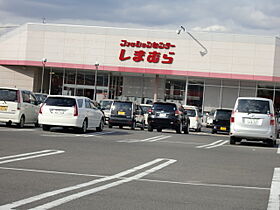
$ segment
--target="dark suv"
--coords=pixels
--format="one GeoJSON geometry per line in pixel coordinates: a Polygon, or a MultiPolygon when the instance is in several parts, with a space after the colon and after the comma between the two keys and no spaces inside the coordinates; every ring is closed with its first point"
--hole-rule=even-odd
{"type": "Polygon", "coordinates": [[[230,119],[232,112],[232,110],[230,109],[217,109],[216,111],[215,109],[213,120],[212,134],[219,132],[225,132],[229,133],[230,131],[230,119]]]}
{"type": "Polygon", "coordinates": [[[140,106],[139,106],[132,102],[128,101],[114,101],[112,105],[111,104],[110,115],[108,122],[109,128],[111,128],[114,126],[119,126],[120,129],[124,126],[129,126],[133,131],[136,127],[140,127],[142,131],[143,129],[144,131],[145,125],[144,113],[143,111],[140,106]]]}
{"type": "Polygon", "coordinates": [[[183,130],[185,134],[189,134],[189,121],[188,117],[184,113],[183,107],[179,106],[178,107],[175,103],[161,102],[155,102],[152,107],[149,113],[148,120],[148,131],[153,131],[153,129],[157,129],[158,133],[162,131],[162,129],[172,129],[176,130],[176,133],[181,133],[183,130]]]}

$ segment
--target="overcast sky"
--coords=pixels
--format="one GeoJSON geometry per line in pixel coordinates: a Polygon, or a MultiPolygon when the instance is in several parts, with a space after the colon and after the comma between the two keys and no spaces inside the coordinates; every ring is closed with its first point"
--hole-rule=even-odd
{"type": "Polygon", "coordinates": [[[15,25],[19,25],[28,22],[42,22],[42,18],[45,17],[47,23],[78,24],[87,25],[110,26],[136,28],[143,28],[166,29],[176,30],[181,25],[185,26],[189,31],[211,31],[228,33],[253,34],[280,36],[280,0],[136,0],[39,0],[0,0],[0,27],[15,25]]]}

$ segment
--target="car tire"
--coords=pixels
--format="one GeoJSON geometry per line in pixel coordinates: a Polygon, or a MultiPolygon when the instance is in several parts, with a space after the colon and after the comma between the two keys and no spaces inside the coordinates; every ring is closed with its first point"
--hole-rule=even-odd
{"type": "Polygon", "coordinates": [[[152,126],[148,124],[148,131],[151,132],[153,131],[153,127],[152,126]]]}
{"type": "Polygon", "coordinates": [[[189,125],[188,123],[184,130],[184,134],[189,134],[189,125]]]}
{"type": "Polygon", "coordinates": [[[98,132],[102,132],[104,128],[104,121],[102,118],[99,125],[100,126],[96,128],[97,133],[98,132]]]}
{"type": "Polygon", "coordinates": [[[38,119],[34,124],[35,127],[38,128],[40,127],[40,124],[38,123],[38,119]]]}
{"type": "Polygon", "coordinates": [[[143,121],[140,128],[142,130],[146,129],[145,128],[145,122],[143,121]]]}
{"type": "Polygon", "coordinates": [[[235,145],[236,141],[237,141],[235,137],[231,136],[230,139],[230,143],[231,145],[235,145]]]}
{"type": "Polygon", "coordinates": [[[135,130],[136,124],[136,122],[134,120],[131,126],[131,130],[135,130]]]}
{"type": "Polygon", "coordinates": [[[212,129],[211,133],[214,134],[218,133],[217,132],[216,130],[212,129]]]}
{"type": "Polygon", "coordinates": [[[20,119],[20,121],[21,122],[17,123],[17,127],[19,128],[23,128],[25,123],[25,117],[22,115],[20,119]]]}
{"type": "Polygon", "coordinates": [[[180,123],[176,128],[176,132],[177,134],[181,134],[182,132],[182,123],[180,123]]]}
{"type": "Polygon", "coordinates": [[[83,134],[87,132],[87,120],[85,119],[82,124],[82,127],[80,128],[78,128],[78,132],[83,134]]]}
{"type": "Polygon", "coordinates": [[[157,128],[157,132],[162,132],[162,128],[157,128]]]}
{"type": "Polygon", "coordinates": [[[267,143],[269,147],[274,147],[276,144],[276,140],[268,140],[267,143]]]}
{"type": "Polygon", "coordinates": [[[48,125],[42,125],[42,130],[45,131],[49,131],[51,127],[48,125]]]}
{"type": "Polygon", "coordinates": [[[12,122],[10,121],[8,122],[6,122],[6,126],[10,127],[12,124],[12,122]]]}
{"type": "Polygon", "coordinates": [[[121,125],[119,125],[119,128],[122,129],[124,127],[121,125]]]}
{"type": "Polygon", "coordinates": [[[114,127],[109,123],[108,126],[110,128],[114,127]]]}

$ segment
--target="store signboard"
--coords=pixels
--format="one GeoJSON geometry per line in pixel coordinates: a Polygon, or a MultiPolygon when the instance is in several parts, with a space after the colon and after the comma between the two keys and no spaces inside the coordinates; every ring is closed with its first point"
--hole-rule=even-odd
{"type": "Polygon", "coordinates": [[[176,47],[174,44],[167,42],[168,43],[160,42],[149,42],[151,41],[143,42],[139,41],[133,42],[131,42],[127,40],[121,40],[120,46],[122,47],[120,51],[119,58],[119,60],[124,62],[127,61],[131,60],[135,62],[144,62],[153,63],[172,64],[173,62],[175,53],[172,49],[176,47]],[[135,52],[131,53],[131,50],[126,50],[133,48],[135,52]]]}

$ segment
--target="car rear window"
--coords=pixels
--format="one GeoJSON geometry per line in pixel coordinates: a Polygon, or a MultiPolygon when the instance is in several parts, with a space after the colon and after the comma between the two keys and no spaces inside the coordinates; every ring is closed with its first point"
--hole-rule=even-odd
{"type": "Polygon", "coordinates": [[[115,114],[119,114],[121,111],[122,115],[126,115],[127,116],[132,114],[132,102],[114,102],[113,104],[111,113],[114,115],[115,114]]]}
{"type": "Polygon", "coordinates": [[[16,90],[4,89],[0,89],[0,101],[9,101],[13,102],[17,101],[17,92],[16,90]]]}
{"type": "Polygon", "coordinates": [[[231,110],[217,110],[216,113],[215,119],[218,120],[230,120],[230,119],[232,112],[231,110]]]}
{"type": "Polygon", "coordinates": [[[142,109],[144,113],[148,113],[148,112],[151,108],[151,106],[140,106],[142,109]]]}
{"type": "Polygon", "coordinates": [[[46,105],[53,106],[70,107],[72,107],[76,105],[76,100],[72,98],[60,97],[48,97],[46,101],[45,102],[46,105]]]}
{"type": "Polygon", "coordinates": [[[185,113],[187,113],[187,116],[191,117],[195,117],[196,115],[196,111],[193,109],[187,109],[186,108],[185,113]]]}
{"type": "Polygon", "coordinates": [[[238,102],[237,110],[238,112],[249,113],[269,114],[270,113],[269,102],[269,101],[260,100],[248,99],[239,99],[238,102]]]}
{"type": "Polygon", "coordinates": [[[101,109],[106,110],[110,110],[111,106],[113,102],[114,101],[101,101],[100,105],[101,109]]]}
{"type": "Polygon", "coordinates": [[[172,112],[176,111],[177,107],[176,109],[176,105],[172,104],[154,104],[153,106],[153,110],[157,111],[172,112]]]}

